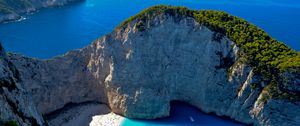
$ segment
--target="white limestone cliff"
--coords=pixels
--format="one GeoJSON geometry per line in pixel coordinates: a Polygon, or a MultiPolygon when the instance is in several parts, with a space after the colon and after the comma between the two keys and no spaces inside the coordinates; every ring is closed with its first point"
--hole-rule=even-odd
{"type": "MultiPolygon", "coordinates": [[[[226,116],[245,124],[264,125],[300,125],[299,109],[300,102],[293,102],[282,100],[275,100],[271,99],[266,102],[260,102],[262,89],[254,87],[256,84],[265,85],[261,80],[261,76],[254,73],[253,68],[239,60],[239,49],[236,44],[223,35],[219,33],[214,32],[207,27],[198,23],[193,18],[184,16],[182,17],[160,14],[143,21],[143,26],[138,25],[142,21],[136,20],[129,23],[123,28],[117,29],[111,33],[93,42],[93,43],[82,49],[71,51],[64,55],[48,60],[39,60],[26,57],[15,54],[9,55],[9,59],[16,67],[20,73],[21,84],[28,93],[31,94],[33,101],[39,111],[43,114],[47,114],[62,108],[69,103],[79,103],[93,101],[107,104],[113,112],[130,118],[152,119],[169,116],[170,102],[175,100],[188,103],[208,113],[214,113],[220,116],[226,116]]],[[[299,85],[299,81],[295,81],[295,85],[299,85]]]]}
{"type": "Polygon", "coordinates": [[[0,107],[0,125],[2,125],[10,121],[18,123],[23,126],[40,125],[44,125],[45,123],[43,118],[39,111],[37,111],[36,107],[33,103],[32,98],[24,88],[21,84],[22,83],[19,77],[20,76],[18,71],[15,67],[7,58],[4,50],[0,43],[0,107]]]}

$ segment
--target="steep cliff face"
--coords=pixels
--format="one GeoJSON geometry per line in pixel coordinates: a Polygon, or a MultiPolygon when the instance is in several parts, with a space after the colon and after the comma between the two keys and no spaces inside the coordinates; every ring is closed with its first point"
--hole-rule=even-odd
{"type": "MultiPolygon", "coordinates": [[[[86,49],[83,51],[73,51],[62,57],[55,58],[55,59],[46,61],[42,61],[25,57],[19,56],[13,56],[9,58],[15,64],[22,76],[23,84],[27,91],[28,91],[32,94],[33,100],[37,107],[39,111],[45,114],[49,113],[61,108],[65,105],[69,103],[77,103],[93,101],[106,103],[107,99],[103,89],[104,89],[104,85],[100,81],[102,78],[95,75],[91,72],[87,66],[90,60],[90,53],[89,55],[86,49]]],[[[100,76],[104,76],[104,72],[108,70],[103,70],[100,76]]]]}
{"type": "Polygon", "coordinates": [[[67,4],[71,2],[80,1],[85,1],[83,0],[0,0],[0,23],[8,21],[11,21],[18,20],[22,18],[21,16],[24,14],[37,11],[38,9],[56,6],[62,6],[67,4]]]}
{"type": "Polygon", "coordinates": [[[4,51],[1,45],[0,46],[0,107],[1,105],[0,112],[0,125],[2,125],[9,122],[11,123],[15,123],[23,126],[38,125],[44,125],[44,121],[41,115],[37,110],[35,106],[32,101],[31,97],[24,89],[22,85],[19,84],[23,82],[21,82],[19,73],[18,71],[13,64],[9,61],[8,60],[4,51]]]}
{"type": "MultiPolygon", "coordinates": [[[[162,17],[157,17],[145,23],[145,32],[139,32],[137,27],[133,23],[128,27],[116,33],[113,42],[110,42],[113,48],[109,49],[111,59],[110,74],[106,80],[107,92],[110,105],[115,112],[133,118],[137,117],[151,119],[161,117],[168,116],[169,112],[170,101],[175,100],[184,101],[201,108],[207,112],[212,112],[216,110],[227,109],[229,104],[233,102],[229,100],[235,97],[236,91],[240,83],[230,82],[227,81],[227,70],[238,58],[237,54],[238,49],[235,44],[225,37],[220,38],[216,41],[214,38],[216,34],[204,26],[198,24],[193,18],[185,17],[179,20],[174,17],[162,15],[162,17]],[[220,92],[213,95],[212,92],[220,92]],[[219,106],[221,102],[224,106],[219,106]]],[[[105,41],[100,41],[100,43],[105,43],[105,41]]]]}
{"type": "MultiPolygon", "coordinates": [[[[154,119],[169,116],[170,101],[184,101],[206,112],[228,117],[247,124],[264,125],[299,125],[299,107],[300,103],[298,99],[292,100],[286,97],[282,98],[264,97],[270,92],[265,90],[267,84],[262,74],[257,71],[254,66],[244,61],[243,53],[237,44],[229,39],[225,34],[211,30],[211,27],[201,24],[194,18],[187,15],[164,13],[144,13],[144,18],[133,19],[111,33],[97,40],[90,45],[82,49],[73,51],[50,60],[39,60],[17,55],[10,55],[9,59],[16,67],[20,73],[23,87],[32,95],[34,104],[41,113],[47,114],[61,108],[68,103],[78,103],[90,101],[94,101],[108,104],[113,112],[132,118],[154,119]]],[[[299,92],[299,84],[298,71],[280,73],[283,89],[295,94],[299,92]]]]}

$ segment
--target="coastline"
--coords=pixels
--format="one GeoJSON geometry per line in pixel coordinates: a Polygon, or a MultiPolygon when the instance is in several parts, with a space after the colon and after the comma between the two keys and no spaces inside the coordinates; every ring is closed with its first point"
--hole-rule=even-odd
{"type": "Polygon", "coordinates": [[[41,6],[37,6],[33,8],[25,8],[18,11],[5,14],[1,14],[0,12],[0,25],[3,24],[14,22],[17,22],[22,21],[27,19],[26,16],[37,13],[38,12],[43,9],[48,8],[54,8],[66,6],[77,3],[87,1],[85,0],[70,0],[68,1],[59,2],[55,3],[51,3],[46,5],[41,6]]]}
{"type": "Polygon", "coordinates": [[[177,101],[173,101],[171,104],[171,108],[169,117],[155,119],[153,120],[130,119],[127,119],[127,118],[123,121],[122,126],[143,125],[161,125],[166,125],[179,126],[183,125],[188,126],[209,125],[219,125],[242,126],[246,126],[247,124],[239,122],[231,118],[225,116],[221,116],[214,113],[209,113],[205,112],[198,108],[185,102],[177,101]]]}
{"type": "MultiPolygon", "coordinates": [[[[62,108],[59,112],[59,115],[56,116],[49,120],[54,124],[52,125],[64,125],[68,126],[85,125],[87,124],[92,125],[121,125],[124,119],[124,117],[111,113],[111,111],[106,105],[98,103],[94,103],[88,102],[90,103],[76,104],[74,106],[62,108]]],[[[249,87],[257,84],[251,84],[251,83],[246,85],[244,84],[242,88],[243,94],[247,91],[245,87],[249,87]]],[[[226,115],[221,113],[221,114],[214,111],[211,111],[215,113],[215,115],[226,115]]],[[[79,101],[69,101],[71,102],[65,104],[63,105],[67,105],[70,103],[76,103],[79,101]]],[[[77,66],[87,66],[86,64],[82,65],[83,64],[75,64],[77,66]]],[[[153,108],[151,107],[153,106],[148,107],[144,107],[144,108],[149,109],[153,108]]],[[[77,94],[83,94],[81,93],[77,93],[76,91],[75,95],[77,98],[77,94]]],[[[253,77],[251,73],[247,78],[247,80],[249,76],[253,77]]],[[[71,68],[75,68],[73,66],[74,64],[72,64],[71,68]]],[[[72,79],[71,83],[72,85],[74,81],[72,79]]],[[[240,105],[235,101],[234,103],[238,105],[240,105]]],[[[291,114],[284,114],[287,115],[293,115],[293,113],[291,114]]],[[[282,108],[280,105],[279,107],[275,106],[278,108],[282,108]]],[[[73,71],[69,73],[74,73],[78,71],[73,72],[73,71]]],[[[62,96],[69,96],[69,94],[65,95],[62,96]]],[[[223,100],[222,99],[221,105],[223,104],[223,100]]],[[[61,104],[61,101],[56,102],[61,104]]],[[[257,104],[257,102],[255,102],[255,107],[257,104]]],[[[198,107],[198,109],[203,109],[200,107],[198,107]]],[[[210,112],[209,110],[206,110],[206,112],[210,112]]],[[[74,57],[74,54],[70,56],[74,57]]],[[[60,76],[64,78],[64,75],[60,76]]],[[[248,80],[244,81],[248,83],[248,80]]],[[[242,106],[242,109],[246,108],[242,106]]],[[[127,108],[123,110],[127,111],[127,108]]],[[[71,60],[74,61],[79,61],[77,60],[71,60]]],[[[96,95],[90,95],[93,96],[98,96],[96,95]]],[[[142,102],[141,106],[144,105],[142,102]]],[[[254,90],[252,86],[252,90],[250,91],[254,90]]],[[[102,102],[106,102],[104,101],[99,101],[102,102]]],[[[142,108],[142,110],[145,110],[145,109],[142,108]]],[[[272,113],[273,109],[272,110],[270,113],[272,113]]],[[[212,38],[214,37],[210,37],[208,38],[212,38]]],[[[75,55],[76,57],[79,55],[75,55]]],[[[79,76],[75,76],[75,78],[77,77],[79,76]]],[[[87,95],[83,95],[84,97],[87,95]]],[[[210,99],[214,99],[216,98],[212,98],[210,99]]],[[[212,105],[214,104],[210,104],[208,105],[212,105]]],[[[141,112],[143,115],[143,111],[141,112]]],[[[190,120],[194,120],[193,118],[190,120]]],[[[219,83],[216,84],[220,85],[219,83]]],[[[73,98],[76,100],[78,99],[73,98]]],[[[58,110],[56,109],[57,110],[52,110],[54,111],[58,110]]],[[[257,98],[260,99],[260,97],[257,98]]],[[[202,110],[205,111],[205,109],[202,110]]],[[[37,62],[32,62],[35,63],[37,62]]],[[[26,75],[28,74],[23,74],[26,75]]],[[[15,76],[18,77],[20,76],[15,76]]],[[[56,77],[58,76],[53,76],[56,77]]],[[[61,93],[56,93],[59,94],[61,93]]],[[[193,96],[195,95],[190,95],[193,96]]],[[[202,102],[205,103],[207,102],[202,102]]],[[[284,104],[279,104],[282,105],[284,104]]],[[[262,108],[257,108],[260,109],[262,108]]],[[[136,117],[131,117],[134,118],[136,117]]]]}
{"type": "Polygon", "coordinates": [[[12,14],[5,14],[0,16],[0,24],[4,24],[12,22],[17,22],[23,17],[15,13],[10,13],[12,14]]]}
{"type": "Polygon", "coordinates": [[[39,12],[37,11],[35,12],[34,12],[22,15],[23,16],[19,16],[15,18],[11,19],[0,19],[0,26],[2,24],[6,24],[11,23],[23,21],[27,19],[26,17],[27,15],[31,15],[33,13],[39,12]]]}
{"type": "Polygon", "coordinates": [[[172,109],[169,117],[156,119],[152,120],[128,119],[124,117],[111,112],[110,108],[105,104],[93,102],[87,102],[85,103],[75,104],[69,105],[65,107],[60,110],[50,114],[51,115],[46,115],[47,121],[50,125],[55,126],[82,126],[86,125],[93,126],[116,126],[147,125],[196,125],[217,125],[221,124],[225,125],[242,126],[248,124],[241,123],[229,118],[225,118],[211,113],[206,113],[195,107],[186,103],[180,102],[173,102],[172,109]],[[192,117],[193,121],[190,121],[192,117]],[[215,121],[208,121],[213,120],[215,121]]]}
{"type": "Polygon", "coordinates": [[[102,115],[98,115],[91,117],[93,118],[89,125],[92,126],[121,126],[126,119],[123,117],[119,115],[117,115],[112,112],[111,113],[102,115]]]}
{"type": "Polygon", "coordinates": [[[111,112],[107,105],[99,103],[90,102],[88,103],[78,104],[70,106],[67,107],[58,112],[54,112],[56,113],[47,117],[48,116],[46,116],[48,123],[52,126],[83,126],[87,125],[94,126],[120,126],[125,118],[121,116],[115,114],[111,112]]]}

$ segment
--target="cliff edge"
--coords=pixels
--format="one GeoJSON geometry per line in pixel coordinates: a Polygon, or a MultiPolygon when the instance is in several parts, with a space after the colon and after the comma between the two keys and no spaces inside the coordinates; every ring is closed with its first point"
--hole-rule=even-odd
{"type": "Polygon", "coordinates": [[[0,43],[0,107],[1,105],[0,114],[0,125],[8,125],[19,124],[23,126],[40,125],[45,125],[44,119],[41,115],[41,113],[37,111],[36,107],[33,102],[31,96],[24,88],[21,84],[20,76],[19,72],[13,64],[8,60],[4,50],[0,43]]]}
{"type": "Polygon", "coordinates": [[[31,96],[39,112],[47,114],[62,108],[69,103],[79,103],[91,101],[108,104],[113,112],[131,118],[153,119],[169,116],[170,101],[182,101],[190,104],[208,113],[214,113],[220,116],[226,116],[243,123],[258,125],[300,125],[300,113],[300,93],[300,54],[278,41],[273,39],[262,30],[241,19],[219,11],[198,11],[180,7],[156,6],[148,9],[135,16],[130,18],[117,27],[113,32],[98,39],[83,49],[71,51],[62,56],[47,60],[34,59],[15,54],[8,55],[8,59],[14,64],[20,75],[20,83],[31,96]]]}

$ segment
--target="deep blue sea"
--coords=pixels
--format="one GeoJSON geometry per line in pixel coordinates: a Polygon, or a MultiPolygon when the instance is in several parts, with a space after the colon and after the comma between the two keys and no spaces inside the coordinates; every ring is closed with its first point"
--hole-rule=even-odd
{"type": "MultiPolygon", "coordinates": [[[[273,37],[283,42],[295,50],[300,51],[300,0],[88,0],[85,2],[76,3],[63,7],[44,9],[34,14],[25,16],[26,20],[8,23],[0,25],[0,39],[7,51],[19,53],[32,57],[45,59],[64,54],[69,50],[81,48],[87,45],[97,38],[112,31],[115,27],[127,18],[136,14],[146,8],[155,5],[162,4],[184,6],[194,9],[200,9],[221,10],[245,19],[263,29],[273,37]]],[[[176,103],[172,110],[171,117],[169,118],[153,121],[131,120],[127,119],[124,123],[125,126],[146,125],[169,125],[178,124],[187,125],[191,122],[186,118],[192,116],[196,121],[192,124],[199,125],[240,125],[235,123],[218,118],[214,116],[204,114],[192,107],[176,103]]]]}
{"type": "Polygon", "coordinates": [[[21,53],[28,56],[45,59],[60,55],[72,49],[82,48],[90,43],[97,38],[112,31],[115,27],[127,18],[136,14],[146,8],[154,5],[161,4],[185,6],[194,9],[204,9],[223,10],[233,15],[241,17],[263,29],[269,33],[273,37],[285,43],[292,48],[299,51],[300,47],[300,0],[214,0],[133,0],[87,0],[86,2],[76,3],[68,6],[57,8],[44,9],[32,15],[26,16],[26,20],[10,23],[0,25],[0,39],[7,51],[21,53]]]}

